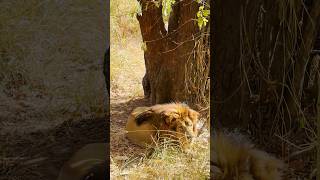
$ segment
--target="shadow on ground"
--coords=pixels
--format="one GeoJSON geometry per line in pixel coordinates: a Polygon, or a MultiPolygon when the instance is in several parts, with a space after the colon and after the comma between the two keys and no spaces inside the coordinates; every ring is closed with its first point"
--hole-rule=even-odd
{"type": "MultiPolygon", "coordinates": [[[[144,106],[149,106],[150,104],[148,100],[141,97],[140,97],[136,99],[127,100],[129,101],[120,102],[119,103],[117,99],[111,99],[111,106],[110,110],[111,118],[111,125],[113,126],[117,126],[117,128],[123,127],[123,129],[125,125],[128,117],[131,112],[132,112],[134,108],[144,106]]],[[[113,130],[111,127],[111,131],[113,130]]]]}
{"type": "Polygon", "coordinates": [[[136,97],[138,98],[128,100],[124,100],[120,101],[122,98],[116,99],[118,98],[111,99],[111,109],[110,113],[111,117],[110,128],[110,142],[111,166],[117,168],[111,168],[111,176],[124,169],[128,165],[132,158],[139,154],[144,152],[146,148],[143,148],[134,144],[127,139],[125,135],[125,127],[127,119],[134,108],[143,106],[147,106],[151,105],[148,99],[144,99],[143,97],[136,97]]]}
{"type": "Polygon", "coordinates": [[[68,160],[72,154],[85,145],[89,143],[102,142],[106,142],[107,126],[105,118],[98,119],[88,119],[77,121],[67,120],[59,126],[49,131],[39,131],[21,136],[7,135],[2,135],[0,138],[1,150],[3,151],[1,155],[0,179],[3,180],[23,179],[24,180],[55,180],[64,162],[68,160]]]}

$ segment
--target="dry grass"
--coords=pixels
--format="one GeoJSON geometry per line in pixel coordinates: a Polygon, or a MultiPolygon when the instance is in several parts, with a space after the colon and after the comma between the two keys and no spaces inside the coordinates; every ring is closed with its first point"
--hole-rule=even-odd
{"type": "MultiPolygon", "coordinates": [[[[0,133],[1,137],[0,150],[0,179],[22,179],[38,179],[51,179],[55,176],[46,174],[39,169],[49,168],[37,159],[40,153],[45,154],[52,150],[52,137],[48,135],[40,135],[36,138],[28,138],[39,130],[50,130],[69,119],[77,120],[91,117],[95,118],[103,116],[104,103],[103,101],[105,88],[102,67],[103,58],[106,47],[106,17],[107,10],[106,1],[101,0],[91,1],[79,0],[75,1],[69,0],[31,0],[25,1],[11,0],[9,1],[0,1],[0,112],[0,133]],[[44,140],[47,144],[38,147],[44,140]],[[39,176],[47,176],[44,178],[39,176]]],[[[70,134],[63,133],[63,140],[56,144],[61,149],[74,143],[68,141],[70,134]]],[[[55,156],[51,153],[45,161],[55,165],[63,155],[55,156]]],[[[81,139],[73,142],[84,142],[85,137],[76,136],[81,139]]],[[[86,123],[83,127],[89,127],[86,123]]]]}
{"type": "Polygon", "coordinates": [[[135,15],[139,10],[139,6],[137,2],[133,0],[131,1],[117,1],[113,0],[115,1],[111,1],[110,8],[110,16],[111,24],[110,28],[111,36],[111,42],[110,73],[111,87],[112,93],[119,93],[123,92],[131,94],[131,97],[138,96],[143,94],[141,85],[141,81],[143,76],[145,72],[144,68],[143,50],[142,52],[141,47],[142,41],[140,33],[139,25],[135,15]]]}
{"type": "Polygon", "coordinates": [[[127,1],[121,0],[115,1],[117,0],[112,0],[110,6],[110,14],[111,24],[110,28],[111,36],[111,42],[114,43],[120,43],[118,42],[125,43],[128,37],[129,38],[137,38],[140,32],[139,26],[136,19],[136,13],[140,12],[140,7],[137,1],[133,0],[127,1]]]}
{"type": "Polygon", "coordinates": [[[145,73],[145,70],[143,56],[143,51],[139,47],[140,42],[138,34],[136,38],[130,38],[125,46],[120,43],[119,44],[115,43],[111,43],[111,53],[110,72],[111,88],[112,92],[111,93],[111,97],[113,92],[117,94],[122,93],[129,94],[130,97],[140,96],[143,95],[143,90],[141,85],[142,79],[145,73]]]}
{"type": "Polygon", "coordinates": [[[111,73],[111,151],[111,179],[205,179],[209,179],[209,164],[210,154],[209,152],[208,131],[205,137],[199,137],[195,142],[190,151],[186,153],[182,153],[180,148],[174,148],[166,143],[154,148],[149,148],[145,149],[134,145],[125,137],[125,132],[124,127],[129,113],[134,107],[145,105],[145,102],[135,101],[137,99],[142,98],[143,92],[142,83],[142,79],[145,73],[145,69],[142,46],[142,41],[140,33],[139,25],[134,13],[138,12],[139,8],[135,0],[126,1],[124,0],[112,0],[110,5],[111,9],[111,55],[110,59],[111,73]],[[149,153],[152,149],[153,153],[149,153]]]}
{"type": "Polygon", "coordinates": [[[128,154],[128,152],[126,155],[114,158],[114,160],[111,156],[111,176],[114,179],[184,179],[209,179],[210,169],[210,154],[208,141],[204,138],[198,138],[187,152],[182,152],[180,147],[171,144],[170,141],[166,141],[156,147],[142,150],[138,153],[137,152],[128,154]],[[122,162],[118,160],[122,158],[122,162]]]}
{"type": "MultiPolygon", "coordinates": [[[[256,116],[252,116],[252,120],[259,125],[249,129],[257,134],[256,138],[260,139],[259,143],[263,144],[267,149],[272,143],[276,147],[282,147],[277,149],[277,153],[282,155],[283,159],[286,159],[290,170],[295,173],[293,177],[308,177],[315,168],[316,161],[314,157],[316,150],[317,138],[316,113],[313,109],[314,103],[303,96],[308,94],[299,83],[307,80],[304,73],[297,71],[300,67],[305,67],[309,54],[309,48],[306,52],[300,50],[307,47],[305,32],[302,27],[307,27],[306,22],[311,18],[310,14],[305,12],[306,16],[302,18],[300,8],[304,9],[303,1],[292,1],[287,0],[281,1],[268,13],[263,12],[258,4],[250,9],[259,9],[259,14],[256,19],[257,25],[254,33],[250,34],[248,24],[252,24],[252,20],[241,13],[241,35],[240,33],[241,59],[240,66],[242,69],[241,80],[247,84],[249,94],[259,97],[259,101],[269,103],[257,103],[256,111],[251,114],[257,114],[256,116]],[[267,101],[263,100],[265,95],[265,89],[271,87],[273,82],[276,82],[272,93],[268,94],[267,101]],[[267,109],[273,106],[276,107],[273,111],[272,115],[268,115],[260,109],[267,109]],[[271,31],[269,34],[269,29],[274,27],[275,21],[279,26],[279,30],[271,31]],[[273,16],[278,13],[279,22],[268,19],[273,16]],[[292,127],[296,126],[299,122],[300,128],[292,130],[292,127]],[[271,135],[279,136],[279,139],[271,139],[271,135]],[[275,40],[267,43],[271,37],[275,40]],[[279,48],[278,44],[283,44],[283,47],[279,48]],[[296,60],[302,60],[297,65],[296,60]],[[272,125],[271,129],[265,127],[270,125],[272,125]],[[300,161],[297,166],[296,161],[300,161]],[[252,36],[256,34],[259,36],[252,36]],[[263,130],[268,129],[268,131],[263,130]]],[[[269,150],[274,150],[277,148],[273,148],[269,150]]]]}
{"type": "Polygon", "coordinates": [[[15,124],[9,125],[15,120],[19,120],[22,126],[27,127],[31,124],[30,129],[47,128],[50,123],[54,125],[69,117],[78,118],[101,116],[103,111],[104,83],[102,73],[102,62],[106,44],[106,26],[102,26],[106,20],[106,7],[105,2],[99,0],[90,2],[82,0],[72,1],[49,0],[45,1],[36,0],[24,1],[14,0],[10,1],[1,1],[0,24],[0,81],[1,98],[0,105],[1,117],[8,120],[7,125],[14,129],[15,124]]]}

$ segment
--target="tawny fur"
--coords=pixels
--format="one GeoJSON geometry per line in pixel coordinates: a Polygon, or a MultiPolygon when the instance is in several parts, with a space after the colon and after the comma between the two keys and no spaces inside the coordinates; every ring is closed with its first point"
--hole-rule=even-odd
{"type": "Polygon", "coordinates": [[[103,180],[107,178],[106,166],[110,163],[107,163],[107,143],[92,143],[94,144],[89,144],[85,146],[75,153],[63,166],[60,172],[59,176],[57,180],[92,180],[96,179],[103,180]]]}
{"type": "Polygon", "coordinates": [[[250,142],[240,135],[235,133],[225,134],[219,133],[214,136],[212,141],[211,150],[213,154],[213,158],[211,161],[211,176],[213,180],[282,180],[282,171],[285,167],[285,164],[280,160],[262,151],[255,148],[250,142]]]}
{"type": "Polygon", "coordinates": [[[149,107],[139,107],[133,110],[128,119],[126,127],[127,137],[134,143],[138,145],[143,146],[154,145],[158,140],[157,136],[162,136],[166,134],[170,134],[174,138],[178,139],[182,144],[187,146],[192,139],[197,135],[197,131],[196,126],[198,119],[199,113],[189,107],[185,104],[181,103],[171,103],[167,104],[159,104],[149,107]]]}

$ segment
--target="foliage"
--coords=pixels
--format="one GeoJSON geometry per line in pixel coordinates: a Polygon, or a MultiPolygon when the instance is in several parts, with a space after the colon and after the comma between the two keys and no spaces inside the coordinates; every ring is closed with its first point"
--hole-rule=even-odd
{"type": "Polygon", "coordinates": [[[172,7],[175,2],[175,0],[163,0],[162,3],[162,13],[165,20],[168,19],[172,10],[172,7]]]}
{"type": "MultiPolygon", "coordinates": [[[[200,3],[199,10],[196,15],[196,20],[199,28],[202,29],[202,27],[206,26],[210,15],[210,7],[208,3],[204,0],[196,0],[196,1],[199,5],[200,3]]],[[[160,3],[162,3],[162,12],[164,21],[168,21],[170,14],[172,10],[172,6],[177,2],[174,0],[162,0],[162,2],[158,1],[154,1],[155,5],[158,7],[160,7],[160,3]]]]}
{"type": "Polygon", "coordinates": [[[206,26],[207,22],[208,22],[208,18],[210,14],[210,10],[206,9],[203,9],[206,7],[202,5],[199,7],[199,11],[197,13],[197,19],[198,25],[200,29],[204,26],[206,26]]]}

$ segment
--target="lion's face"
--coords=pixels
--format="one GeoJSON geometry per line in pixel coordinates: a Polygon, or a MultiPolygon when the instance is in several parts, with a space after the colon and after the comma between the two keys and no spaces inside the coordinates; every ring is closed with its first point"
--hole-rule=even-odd
{"type": "Polygon", "coordinates": [[[195,131],[194,130],[194,126],[195,126],[192,121],[188,118],[180,120],[178,118],[176,128],[177,133],[184,135],[189,139],[193,138],[197,135],[195,131]]]}
{"type": "Polygon", "coordinates": [[[199,114],[199,113],[193,110],[186,106],[178,106],[177,108],[169,109],[163,112],[164,116],[165,122],[169,127],[168,129],[174,132],[175,136],[181,141],[189,141],[193,139],[193,138],[197,136],[197,130],[196,125],[198,120],[199,114]]]}

